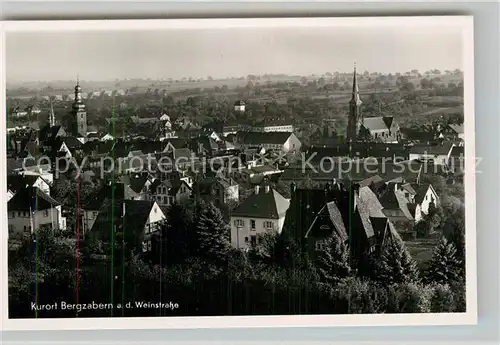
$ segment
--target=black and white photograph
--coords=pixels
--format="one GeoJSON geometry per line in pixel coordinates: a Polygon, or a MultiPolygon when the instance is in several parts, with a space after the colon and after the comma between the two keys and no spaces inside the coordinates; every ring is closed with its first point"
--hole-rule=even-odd
{"type": "Polygon", "coordinates": [[[474,152],[474,93],[472,16],[437,16],[433,17],[398,17],[73,21],[4,22],[2,102],[2,178],[2,261],[3,321],[7,328],[25,329],[249,327],[476,324],[475,175],[482,167],[474,152]]]}

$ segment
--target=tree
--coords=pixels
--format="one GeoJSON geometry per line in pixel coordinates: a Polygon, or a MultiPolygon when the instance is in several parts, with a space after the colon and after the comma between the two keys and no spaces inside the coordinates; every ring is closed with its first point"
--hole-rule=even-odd
{"type": "Polygon", "coordinates": [[[377,280],[386,285],[390,285],[404,283],[414,283],[419,281],[419,277],[417,263],[413,260],[404,243],[396,240],[392,240],[387,243],[382,252],[377,268],[377,280]]]}
{"type": "Polygon", "coordinates": [[[335,232],[332,236],[327,239],[325,248],[319,253],[317,265],[319,275],[322,283],[327,284],[331,286],[335,286],[350,275],[351,269],[349,262],[349,250],[347,246],[335,232]]]}
{"type": "Polygon", "coordinates": [[[441,208],[437,208],[433,199],[429,205],[427,215],[424,215],[423,219],[415,225],[415,230],[419,237],[427,237],[431,235],[441,224],[442,220],[442,212],[441,208]]]}
{"type": "Polygon", "coordinates": [[[459,279],[461,273],[462,265],[461,261],[457,257],[457,252],[455,246],[444,237],[443,237],[437,245],[434,251],[433,256],[429,264],[426,278],[430,281],[440,284],[448,284],[459,279]]]}
{"type": "Polygon", "coordinates": [[[192,230],[192,220],[187,212],[186,208],[176,203],[172,204],[167,211],[167,226],[163,229],[167,232],[161,236],[165,239],[166,245],[163,246],[163,252],[165,253],[165,257],[169,263],[182,263],[190,256],[193,249],[194,241],[194,233],[192,230]]]}
{"type": "Polygon", "coordinates": [[[198,245],[199,255],[203,258],[213,261],[219,261],[225,257],[230,248],[230,231],[228,226],[224,221],[220,210],[211,203],[200,205],[197,214],[198,221],[196,227],[196,234],[198,245]]]}
{"type": "Polygon", "coordinates": [[[455,295],[453,291],[449,285],[436,284],[433,288],[431,299],[431,312],[436,313],[444,313],[453,312],[457,309],[455,299],[455,295]]]}

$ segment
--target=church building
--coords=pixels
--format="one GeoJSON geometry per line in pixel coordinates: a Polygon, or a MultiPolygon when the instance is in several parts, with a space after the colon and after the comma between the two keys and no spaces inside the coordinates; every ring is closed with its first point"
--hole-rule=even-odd
{"type": "Polygon", "coordinates": [[[371,141],[389,143],[397,143],[400,139],[400,131],[399,126],[393,117],[391,116],[364,117],[361,111],[362,102],[359,93],[359,87],[357,78],[356,67],[354,67],[352,94],[349,104],[349,113],[347,129],[347,142],[364,141],[371,141]]]}

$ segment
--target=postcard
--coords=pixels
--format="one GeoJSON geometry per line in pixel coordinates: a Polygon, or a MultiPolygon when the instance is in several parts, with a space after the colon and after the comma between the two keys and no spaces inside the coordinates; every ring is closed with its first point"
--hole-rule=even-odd
{"type": "Polygon", "coordinates": [[[469,16],[433,16],[425,17],[387,17],[63,21],[2,22],[2,105],[1,184],[5,197],[1,203],[2,221],[2,323],[5,330],[113,329],[434,325],[476,324],[477,320],[476,278],[475,177],[481,162],[475,155],[474,106],[473,19],[469,16]]]}

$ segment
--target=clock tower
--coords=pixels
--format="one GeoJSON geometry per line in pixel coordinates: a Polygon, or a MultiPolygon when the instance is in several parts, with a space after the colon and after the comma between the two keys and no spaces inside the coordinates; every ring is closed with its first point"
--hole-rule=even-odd
{"type": "Polygon", "coordinates": [[[77,79],[77,83],[75,87],[75,98],[73,103],[72,110],[74,121],[74,129],[73,133],[76,137],[87,138],[87,115],[85,105],[82,98],[82,89],[79,83],[79,79],[77,79]]]}

